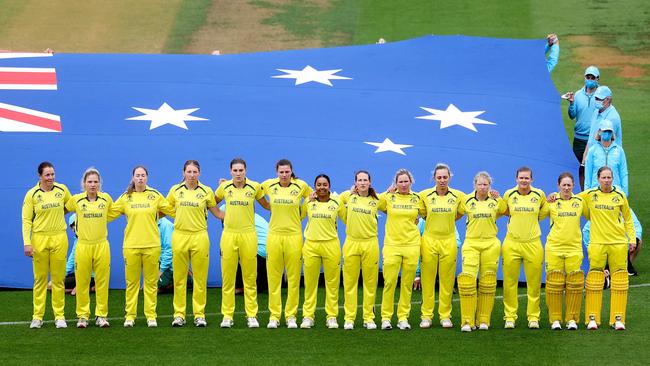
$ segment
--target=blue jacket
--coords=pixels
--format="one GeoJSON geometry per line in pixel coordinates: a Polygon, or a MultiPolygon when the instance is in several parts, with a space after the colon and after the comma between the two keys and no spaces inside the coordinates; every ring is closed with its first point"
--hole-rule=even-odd
{"type": "Polygon", "coordinates": [[[569,119],[577,119],[574,128],[574,138],[585,141],[589,140],[589,133],[590,135],[592,121],[596,118],[598,111],[595,106],[594,92],[587,94],[586,87],[584,87],[574,93],[574,102],[569,104],[568,113],[569,119]]]}
{"type": "Polygon", "coordinates": [[[70,254],[68,257],[66,264],[66,276],[71,274],[75,272],[74,262],[75,260],[75,253],[77,242],[77,238],[75,237],[70,254]]]}
{"type": "Polygon", "coordinates": [[[615,141],[606,149],[600,142],[591,146],[588,151],[585,163],[585,189],[598,187],[597,170],[603,166],[608,166],[612,169],[613,175],[613,184],[621,189],[627,195],[629,194],[628,187],[628,172],[626,160],[626,156],[622,147],[615,141]]]}
{"type": "Polygon", "coordinates": [[[550,46],[549,47],[548,42],[545,46],[545,54],[548,53],[548,56],[546,60],[546,65],[549,73],[553,71],[553,70],[556,66],[558,62],[560,52],[560,48],[559,44],[554,44],[550,46]],[[550,54],[549,52],[550,49],[550,54]]]}
{"type": "Polygon", "coordinates": [[[619,114],[614,106],[611,105],[604,111],[596,114],[594,119],[591,123],[590,136],[588,143],[588,147],[590,147],[596,143],[595,136],[599,129],[602,120],[607,119],[611,121],[614,127],[614,131],[615,139],[619,146],[623,146],[622,141],[622,132],[621,119],[619,114]]]}
{"type": "Polygon", "coordinates": [[[158,225],[160,233],[161,244],[160,267],[160,271],[163,272],[169,269],[172,269],[172,234],[174,229],[174,225],[171,221],[164,217],[158,220],[158,225]]]}

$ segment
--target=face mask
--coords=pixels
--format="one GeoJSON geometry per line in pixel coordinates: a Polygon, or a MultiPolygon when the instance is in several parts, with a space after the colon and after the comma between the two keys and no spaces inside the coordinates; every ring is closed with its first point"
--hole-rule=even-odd
{"type": "Polygon", "coordinates": [[[612,131],[608,130],[606,131],[601,131],[601,138],[602,140],[607,142],[611,141],[612,137],[612,131]]]}
{"type": "Polygon", "coordinates": [[[585,83],[586,88],[591,89],[595,88],[599,85],[598,82],[599,81],[587,79],[586,78],[585,83]]]}
{"type": "Polygon", "coordinates": [[[596,101],[594,105],[595,105],[596,109],[601,110],[603,107],[603,103],[598,101],[596,101]]]}

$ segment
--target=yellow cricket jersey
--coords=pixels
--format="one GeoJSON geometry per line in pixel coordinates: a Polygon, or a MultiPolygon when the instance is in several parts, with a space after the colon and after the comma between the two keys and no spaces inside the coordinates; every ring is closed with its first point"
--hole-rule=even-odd
{"type": "Polygon", "coordinates": [[[38,183],[26,193],[23,203],[22,212],[22,225],[23,241],[25,246],[31,245],[31,234],[39,232],[52,232],[65,231],[67,226],[65,220],[65,203],[71,198],[71,194],[66,186],[55,182],[52,189],[47,192],[41,189],[38,183]]]}
{"type": "Polygon", "coordinates": [[[292,179],[288,187],[282,187],[279,182],[279,178],[273,178],[262,183],[263,194],[268,196],[271,209],[271,215],[269,225],[269,233],[288,235],[295,234],[300,234],[302,230],[301,221],[301,201],[308,198],[311,192],[311,188],[303,181],[299,179],[292,179]]]}
{"type": "Polygon", "coordinates": [[[215,194],[218,201],[226,200],[226,213],[224,221],[224,232],[241,233],[255,231],[255,210],[254,205],[255,201],[260,199],[265,195],[259,183],[247,179],[242,188],[236,188],[232,180],[226,181],[219,185],[215,194]]]}
{"type": "Polygon", "coordinates": [[[186,184],[183,182],[172,186],[166,198],[169,203],[174,210],[174,226],[175,230],[191,232],[199,232],[207,230],[207,215],[208,209],[216,206],[215,196],[211,188],[199,182],[196,188],[191,190],[187,188],[186,184]]]}
{"type": "Polygon", "coordinates": [[[505,192],[504,196],[509,212],[510,218],[507,225],[507,236],[511,239],[516,241],[525,242],[536,240],[541,236],[539,221],[548,216],[548,205],[545,194],[542,190],[532,187],[530,192],[525,195],[520,194],[515,187],[505,192]]]}
{"type": "Polygon", "coordinates": [[[444,196],[440,196],[436,191],[435,187],[420,191],[419,195],[426,207],[426,216],[425,227],[423,235],[434,236],[440,238],[455,237],[455,224],[458,207],[466,195],[462,192],[455,189],[449,188],[447,192],[444,196]]]}
{"type": "Polygon", "coordinates": [[[501,198],[495,200],[490,196],[485,200],[482,201],[477,199],[475,190],[465,197],[458,209],[460,213],[466,215],[466,239],[476,239],[478,240],[495,238],[498,232],[498,228],[496,224],[496,220],[505,213],[507,207],[505,201],[501,198]]]}
{"type": "Polygon", "coordinates": [[[420,233],[416,221],[419,216],[426,216],[426,209],[423,201],[416,193],[412,192],[405,194],[384,192],[380,196],[380,209],[386,212],[387,218],[385,228],[385,245],[414,246],[420,246],[420,233]]]}
{"type": "Polygon", "coordinates": [[[590,244],[618,244],[629,243],[628,237],[633,241],[636,236],[628,201],[626,195],[615,186],[611,192],[607,193],[601,191],[600,187],[581,192],[578,196],[584,200],[589,212],[589,217],[591,222],[590,233],[590,244]]]}
{"type": "Polygon", "coordinates": [[[583,216],[588,217],[588,208],[582,198],[573,195],[567,200],[562,199],[558,193],[555,203],[549,204],[550,227],[550,231],[547,237],[546,249],[560,251],[582,251],[582,235],[580,218],[583,216]]]}
{"type": "Polygon", "coordinates": [[[346,236],[354,240],[361,240],[377,238],[378,234],[378,217],[377,213],[379,206],[380,200],[371,196],[364,197],[357,194],[354,194],[349,191],[345,191],[339,197],[341,203],[344,207],[343,215],[343,219],[346,225],[346,236]]]}
{"type": "Polygon", "coordinates": [[[317,200],[309,201],[305,201],[303,205],[302,212],[306,213],[308,221],[304,233],[305,239],[315,241],[322,241],[336,239],[338,238],[337,225],[337,217],[342,217],[345,207],[341,205],[338,199],[330,197],[327,202],[321,202],[317,200]]]}
{"type": "Polygon", "coordinates": [[[108,235],[107,224],[109,221],[109,215],[113,207],[113,200],[109,194],[102,192],[97,192],[97,198],[93,201],[89,200],[85,192],[73,196],[66,204],[66,209],[71,212],[76,212],[75,229],[78,239],[78,244],[96,244],[106,240],[108,235]]]}
{"type": "Polygon", "coordinates": [[[123,213],[127,218],[127,225],[125,229],[123,247],[128,249],[139,248],[146,248],[160,246],[160,235],[157,223],[159,217],[158,212],[161,212],[172,217],[174,213],[173,208],[161,194],[156,190],[147,186],[143,192],[134,192],[130,195],[126,192],[122,194],[114,204],[114,208],[113,212],[118,215],[123,213]]]}

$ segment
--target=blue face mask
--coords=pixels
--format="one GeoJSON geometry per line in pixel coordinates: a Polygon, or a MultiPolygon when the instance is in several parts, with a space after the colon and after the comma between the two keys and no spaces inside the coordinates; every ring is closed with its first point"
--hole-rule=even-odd
{"type": "Polygon", "coordinates": [[[601,131],[601,133],[600,135],[602,140],[607,142],[611,141],[613,135],[612,131],[608,130],[606,131],[601,131]]]}
{"type": "Polygon", "coordinates": [[[594,107],[595,106],[597,110],[601,110],[603,107],[603,102],[601,101],[595,101],[594,107]]]}
{"type": "Polygon", "coordinates": [[[593,80],[587,79],[586,78],[585,83],[586,88],[591,89],[598,87],[598,85],[599,85],[597,80],[593,80]]]}

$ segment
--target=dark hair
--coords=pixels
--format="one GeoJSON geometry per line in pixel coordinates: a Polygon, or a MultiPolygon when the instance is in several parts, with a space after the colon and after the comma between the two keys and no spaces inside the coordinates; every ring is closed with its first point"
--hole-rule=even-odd
{"type": "Polygon", "coordinates": [[[608,166],[603,166],[599,168],[597,172],[597,177],[600,178],[601,173],[606,170],[611,172],[613,176],[613,172],[612,169],[608,166]]]}
{"type": "Polygon", "coordinates": [[[524,166],[519,168],[518,168],[516,172],[516,178],[518,177],[519,173],[525,172],[529,172],[532,180],[533,176],[533,174],[532,169],[526,166],[524,166]]]}
{"type": "Polygon", "coordinates": [[[571,182],[575,182],[573,175],[569,172],[564,172],[560,174],[558,178],[558,185],[560,184],[563,179],[568,177],[569,178],[573,181],[571,182]]]}
{"type": "MultiPolygon", "coordinates": [[[[135,184],[132,178],[127,188],[127,195],[130,196],[134,192],[135,188],[135,184]]],[[[132,171],[132,175],[134,175],[136,170],[140,168],[144,170],[148,177],[148,171],[145,166],[141,165],[137,165],[139,166],[135,166],[132,171]]]]}
{"type": "Polygon", "coordinates": [[[54,165],[51,163],[47,161],[46,161],[39,163],[37,171],[39,176],[41,176],[42,175],[45,168],[54,168],[54,165]]]}
{"type": "Polygon", "coordinates": [[[280,166],[289,166],[292,171],[291,178],[295,179],[297,178],[294,172],[293,171],[293,167],[291,162],[287,159],[280,159],[276,164],[276,172],[280,166]]]}
{"type": "Polygon", "coordinates": [[[191,165],[196,166],[200,173],[200,165],[198,161],[196,160],[188,160],[184,163],[183,168],[183,173],[187,167],[191,165]]]}
{"type": "MultiPolygon", "coordinates": [[[[356,172],[355,173],[355,182],[357,181],[359,173],[360,174],[365,174],[368,176],[368,180],[371,181],[371,177],[369,172],[364,170],[360,170],[356,172]]],[[[375,189],[371,186],[370,185],[368,192],[369,196],[374,197],[372,198],[378,199],[378,195],[376,193],[375,189]]]]}
{"type": "Polygon", "coordinates": [[[233,165],[238,164],[242,164],[246,169],[247,167],[246,163],[244,159],[238,157],[231,160],[230,165],[231,170],[233,166],[233,165]]]}
{"type": "Polygon", "coordinates": [[[314,186],[316,186],[316,183],[318,179],[323,178],[327,180],[329,186],[330,185],[331,187],[330,177],[325,174],[318,174],[314,180],[314,186]]]}

